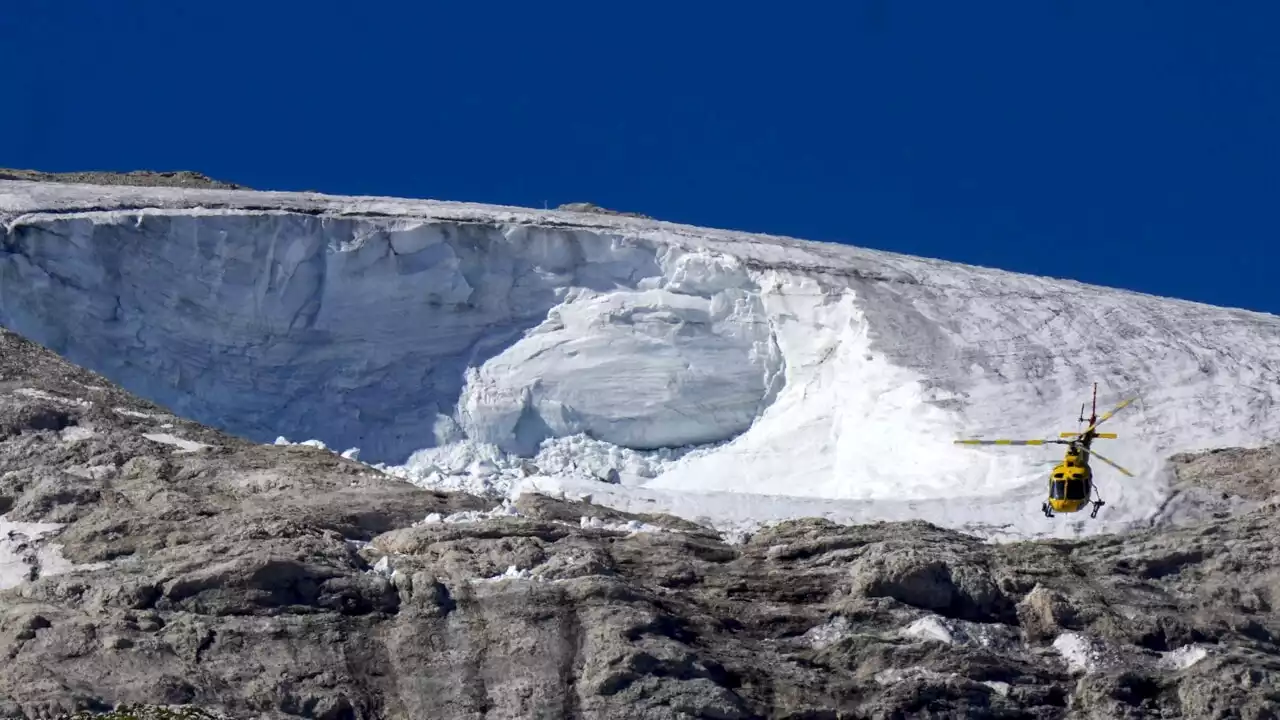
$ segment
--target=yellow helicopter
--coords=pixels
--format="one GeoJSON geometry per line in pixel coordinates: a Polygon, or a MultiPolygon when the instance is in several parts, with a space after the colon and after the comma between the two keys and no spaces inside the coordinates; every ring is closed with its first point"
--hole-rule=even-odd
{"type": "MultiPolygon", "coordinates": [[[[1090,503],[1093,507],[1090,517],[1096,518],[1098,511],[1105,503],[1099,494],[1097,500],[1090,500],[1091,495],[1097,494],[1089,458],[1096,458],[1115,468],[1128,477],[1134,477],[1131,472],[1093,450],[1090,444],[1096,439],[1114,439],[1118,436],[1113,433],[1098,433],[1096,427],[1133,402],[1133,398],[1122,401],[1114,408],[1100,417],[1096,415],[1097,384],[1094,382],[1092,408],[1087,427],[1082,432],[1062,432],[1059,439],[1031,440],[989,440],[973,439],[955,440],[956,444],[975,445],[1031,445],[1064,444],[1067,448],[1062,462],[1054,467],[1050,476],[1047,501],[1041,505],[1046,517],[1053,517],[1055,513],[1075,513],[1090,503]]],[[[1082,404],[1079,422],[1085,422],[1082,404]]]]}

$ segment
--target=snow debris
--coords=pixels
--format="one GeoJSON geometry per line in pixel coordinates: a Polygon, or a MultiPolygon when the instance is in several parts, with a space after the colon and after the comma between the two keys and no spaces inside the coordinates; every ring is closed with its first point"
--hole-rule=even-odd
{"type": "Polygon", "coordinates": [[[1159,665],[1176,670],[1181,670],[1189,668],[1207,657],[1209,653],[1206,648],[1197,644],[1189,644],[1161,654],[1159,665]]]}
{"type": "Polygon", "coordinates": [[[1016,645],[1020,642],[1017,631],[1005,625],[993,623],[979,623],[943,617],[935,615],[927,615],[917,619],[897,632],[900,636],[925,641],[937,641],[949,644],[1004,650],[1016,645]]]}
{"type": "Polygon", "coordinates": [[[156,419],[158,416],[154,414],[137,411],[121,407],[112,408],[117,414],[138,419],[156,419]]]}
{"type": "Polygon", "coordinates": [[[67,443],[77,443],[94,437],[96,434],[91,428],[73,425],[65,428],[59,432],[61,440],[67,443]]]}
{"type": "Polygon", "coordinates": [[[544,440],[532,462],[542,475],[574,475],[610,483],[631,483],[657,477],[670,465],[695,450],[692,446],[677,448],[662,448],[652,451],[639,451],[615,445],[581,434],[544,440]]]}
{"type": "Polygon", "coordinates": [[[949,644],[955,644],[955,638],[949,628],[936,616],[926,616],[915,621],[900,632],[905,636],[925,640],[934,640],[949,644]]]}
{"type": "Polygon", "coordinates": [[[1099,669],[1108,662],[1109,658],[1100,644],[1078,633],[1072,632],[1064,632],[1057,637],[1053,643],[1054,649],[1058,651],[1072,672],[1090,673],[1099,669]]]}
{"type": "Polygon", "coordinates": [[[172,445],[178,448],[174,453],[188,453],[197,452],[212,447],[210,445],[189,440],[166,433],[145,433],[141,436],[156,443],[172,445]]]}
{"type": "Polygon", "coordinates": [[[587,529],[622,531],[632,533],[656,533],[669,532],[667,528],[646,523],[636,520],[632,520],[625,522],[605,522],[601,518],[592,516],[581,516],[580,521],[580,528],[587,529]]]}
{"type": "Polygon", "coordinates": [[[487,578],[471,578],[471,582],[499,582],[504,580],[517,579],[534,579],[529,569],[520,569],[515,565],[510,565],[503,573],[487,578]]]}
{"type": "Polygon", "coordinates": [[[808,630],[803,636],[814,650],[821,650],[841,640],[849,635],[851,631],[850,622],[843,616],[837,615],[826,623],[808,630]]]}
{"type": "Polygon", "coordinates": [[[32,388],[20,388],[13,391],[16,394],[36,399],[40,399],[65,404],[69,404],[84,407],[88,407],[93,406],[91,402],[81,399],[64,397],[41,390],[32,388]]]}
{"type": "Polygon", "coordinates": [[[438,524],[471,523],[494,519],[522,517],[519,511],[510,500],[506,500],[488,511],[462,511],[443,516],[439,513],[430,513],[421,521],[414,525],[431,524],[438,524]]]}
{"type": "MultiPolygon", "coordinates": [[[[312,447],[337,453],[329,448],[326,443],[318,439],[311,439],[299,442],[290,442],[286,436],[281,435],[276,438],[273,444],[277,446],[292,446],[299,445],[312,447]]],[[[348,460],[359,461],[360,448],[356,447],[351,447],[346,450],[341,452],[340,456],[348,460]]]]}
{"type": "MultiPolygon", "coordinates": [[[[502,503],[487,511],[462,511],[445,516],[438,513],[431,513],[414,525],[466,523],[479,522],[487,520],[507,518],[518,518],[522,516],[512,500],[506,499],[502,503]]],[[[623,522],[608,522],[593,516],[582,516],[578,524],[579,528],[634,533],[646,533],[675,532],[666,528],[635,520],[623,522]]],[[[570,525],[569,523],[561,521],[552,521],[557,524],[570,525]]]]}
{"type": "Polygon", "coordinates": [[[985,685],[998,695],[1003,697],[1007,697],[1011,687],[1009,683],[1000,681],[982,681],[981,684],[985,685]]]}

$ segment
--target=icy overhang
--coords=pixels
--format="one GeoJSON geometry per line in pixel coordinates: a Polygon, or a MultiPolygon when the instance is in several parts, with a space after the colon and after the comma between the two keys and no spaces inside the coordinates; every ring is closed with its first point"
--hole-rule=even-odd
{"type": "Polygon", "coordinates": [[[334,448],[361,447],[364,460],[401,461],[413,451],[466,436],[526,455],[547,437],[584,433],[623,447],[650,448],[722,441],[744,431],[778,391],[783,365],[753,282],[738,260],[597,228],[537,225],[493,217],[463,219],[456,208],[410,215],[406,204],[354,201],[353,205],[306,197],[163,189],[52,187],[22,183],[18,193],[0,194],[0,208],[11,214],[0,260],[0,323],[192,419],[266,442],[282,434],[320,439],[334,448]]]}

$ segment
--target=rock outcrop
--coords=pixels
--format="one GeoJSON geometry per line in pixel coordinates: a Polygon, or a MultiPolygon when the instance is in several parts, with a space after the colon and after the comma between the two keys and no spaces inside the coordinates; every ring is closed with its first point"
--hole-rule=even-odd
{"type": "Polygon", "coordinates": [[[0,180],[13,180],[86,184],[161,187],[205,188],[218,189],[250,189],[245,186],[216,180],[201,173],[190,171],[167,171],[161,172],[144,170],[127,172],[101,171],[83,171],[55,173],[32,170],[0,168],[0,180]]]}
{"type": "Polygon", "coordinates": [[[1127,717],[1268,718],[1280,713],[1280,547],[1275,516],[1280,447],[1174,458],[1187,509],[1179,522],[1126,536],[997,545],[920,522],[842,526],[814,519],[783,522],[735,544],[689,521],[528,495],[495,510],[491,499],[423,490],[318,448],[259,445],[180,419],[10,333],[0,332],[0,654],[0,716],[34,718],[106,711],[122,703],[190,706],[236,718],[871,718],[928,717],[1123,718],[1127,717]]]}

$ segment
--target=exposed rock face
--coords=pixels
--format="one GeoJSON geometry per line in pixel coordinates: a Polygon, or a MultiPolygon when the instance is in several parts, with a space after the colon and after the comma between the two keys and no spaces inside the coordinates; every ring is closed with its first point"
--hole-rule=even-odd
{"type": "Polygon", "coordinates": [[[167,172],[145,171],[118,172],[106,171],[84,171],[60,173],[54,173],[30,170],[0,168],[0,180],[14,180],[105,185],[117,185],[227,189],[249,189],[242,185],[215,180],[200,173],[189,171],[177,171],[167,172]]]}
{"type": "Polygon", "coordinates": [[[1234,451],[1178,460],[1179,483],[1244,496],[1254,509],[1127,536],[1065,542],[992,545],[921,522],[844,527],[813,519],[783,523],[734,546],[693,523],[528,495],[496,514],[480,498],[420,490],[319,449],[257,445],[178,419],[8,333],[0,332],[0,500],[8,545],[0,545],[0,654],[0,716],[43,718],[126,703],[191,704],[234,717],[393,718],[865,718],[932,717],[1122,718],[1127,717],[1266,718],[1280,714],[1280,559],[1274,501],[1280,450],[1234,451]]]}
{"type": "Polygon", "coordinates": [[[557,209],[565,211],[611,215],[624,217],[645,218],[650,218],[650,216],[639,213],[623,211],[619,211],[601,207],[589,202],[574,202],[560,205],[557,209]]]}

